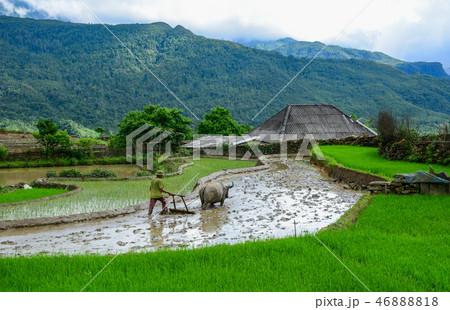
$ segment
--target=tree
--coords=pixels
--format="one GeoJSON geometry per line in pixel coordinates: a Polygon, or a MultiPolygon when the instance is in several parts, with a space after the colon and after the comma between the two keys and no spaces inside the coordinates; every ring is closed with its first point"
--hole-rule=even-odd
{"type": "Polygon", "coordinates": [[[37,134],[33,134],[34,136],[44,148],[44,153],[47,158],[59,153],[63,154],[70,148],[71,144],[70,138],[67,131],[58,130],[58,126],[49,119],[44,120],[40,119],[36,126],[39,132],[37,134]]]}
{"type": "Polygon", "coordinates": [[[6,160],[8,156],[8,150],[4,147],[1,145],[0,146],[0,160],[6,160]]]}
{"type": "Polygon", "coordinates": [[[204,116],[204,120],[199,123],[197,129],[197,133],[202,134],[212,134],[235,135],[242,135],[248,132],[252,127],[242,124],[238,124],[233,118],[229,110],[219,106],[211,109],[211,113],[206,113],[204,116]]]}
{"type": "Polygon", "coordinates": [[[384,110],[380,110],[376,121],[376,127],[378,131],[380,137],[382,148],[393,143],[397,141],[396,140],[398,135],[398,122],[397,118],[392,114],[394,113],[384,110]]]}
{"type": "Polygon", "coordinates": [[[93,158],[94,156],[93,145],[97,145],[100,144],[100,141],[90,138],[81,138],[83,139],[78,139],[74,144],[80,149],[89,157],[93,158]]]}
{"type": "Polygon", "coordinates": [[[119,129],[118,134],[111,137],[110,142],[110,146],[122,148],[126,146],[126,136],[145,124],[149,124],[150,126],[149,131],[152,128],[157,127],[171,132],[171,135],[165,139],[170,140],[175,148],[182,144],[182,141],[192,137],[192,130],[190,126],[192,120],[183,116],[181,110],[175,108],[171,109],[163,107],[159,105],[147,105],[143,111],[132,111],[127,114],[118,125],[119,129]]]}
{"type": "Polygon", "coordinates": [[[100,137],[103,136],[103,135],[105,131],[103,127],[97,127],[94,131],[98,133],[99,133],[100,137]]]}

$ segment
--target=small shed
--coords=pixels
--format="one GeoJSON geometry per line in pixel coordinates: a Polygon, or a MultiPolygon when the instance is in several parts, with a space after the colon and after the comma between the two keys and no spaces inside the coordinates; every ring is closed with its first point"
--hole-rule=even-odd
{"type": "Polygon", "coordinates": [[[198,137],[194,140],[181,146],[183,148],[202,149],[206,148],[206,149],[210,148],[211,149],[219,147],[221,145],[226,144],[233,145],[237,145],[252,141],[257,140],[257,136],[234,136],[212,135],[205,135],[207,136],[198,137]]]}
{"type": "Polygon", "coordinates": [[[349,116],[333,105],[329,104],[298,104],[296,105],[288,105],[282,110],[252,130],[249,134],[251,136],[260,136],[261,140],[268,142],[275,142],[283,139],[283,136],[296,136],[298,140],[308,135],[318,140],[335,139],[343,138],[351,136],[377,136],[375,132],[354,118],[349,116]]]}

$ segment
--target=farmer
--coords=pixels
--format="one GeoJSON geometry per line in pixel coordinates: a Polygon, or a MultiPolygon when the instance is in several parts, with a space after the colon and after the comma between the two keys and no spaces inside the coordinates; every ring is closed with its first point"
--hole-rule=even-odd
{"type": "Polygon", "coordinates": [[[152,179],[149,190],[150,188],[151,199],[150,201],[148,215],[152,215],[153,209],[155,205],[158,200],[161,201],[162,205],[162,210],[161,214],[163,214],[167,213],[166,201],[165,200],[162,193],[166,193],[170,195],[174,195],[173,194],[163,189],[163,184],[162,179],[164,175],[163,171],[162,170],[158,170],[156,175],[157,177],[153,179],[152,179]]]}

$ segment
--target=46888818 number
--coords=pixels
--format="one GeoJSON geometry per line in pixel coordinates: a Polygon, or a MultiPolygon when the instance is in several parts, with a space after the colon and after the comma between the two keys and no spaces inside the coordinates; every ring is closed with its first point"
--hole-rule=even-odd
{"type": "Polygon", "coordinates": [[[384,306],[388,307],[389,306],[393,307],[400,306],[400,307],[407,306],[411,307],[416,306],[418,307],[423,306],[434,306],[434,307],[438,306],[438,297],[431,297],[433,298],[425,297],[389,297],[381,298],[383,297],[378,297],[375,303],[376,303],[380,306],[384,306]]]}

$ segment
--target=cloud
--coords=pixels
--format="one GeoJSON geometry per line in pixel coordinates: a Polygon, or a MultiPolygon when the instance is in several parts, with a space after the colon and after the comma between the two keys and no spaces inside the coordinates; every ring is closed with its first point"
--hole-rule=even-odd
{"type": "MultiPolygon", "coordinates": [[[[130,23],[148,23],[162,21],[174,26],[181,25],[200,35],[222,39],[247,41],[256,39],[261,40],[271,40],[288,36],[298,40],[330,42],[356,48],[380,51],[395,57],[407,60],[435,60],[450,65],[450,55],[448,47],[450,40],[450,2],[446,0],[381,0],[371,1],[369,6],[363,10],[370,0],[315,0],[230,0],[226,1],[206,0],[151,0],[81,0],[104,22],[109,24],[130,23]]],[[[49,18],[68,20],[75,22],[97,23],[96,18],[77,0],[0,0],[5,10],[21,16],[37,12],[45,12],[49,18]]]]}

